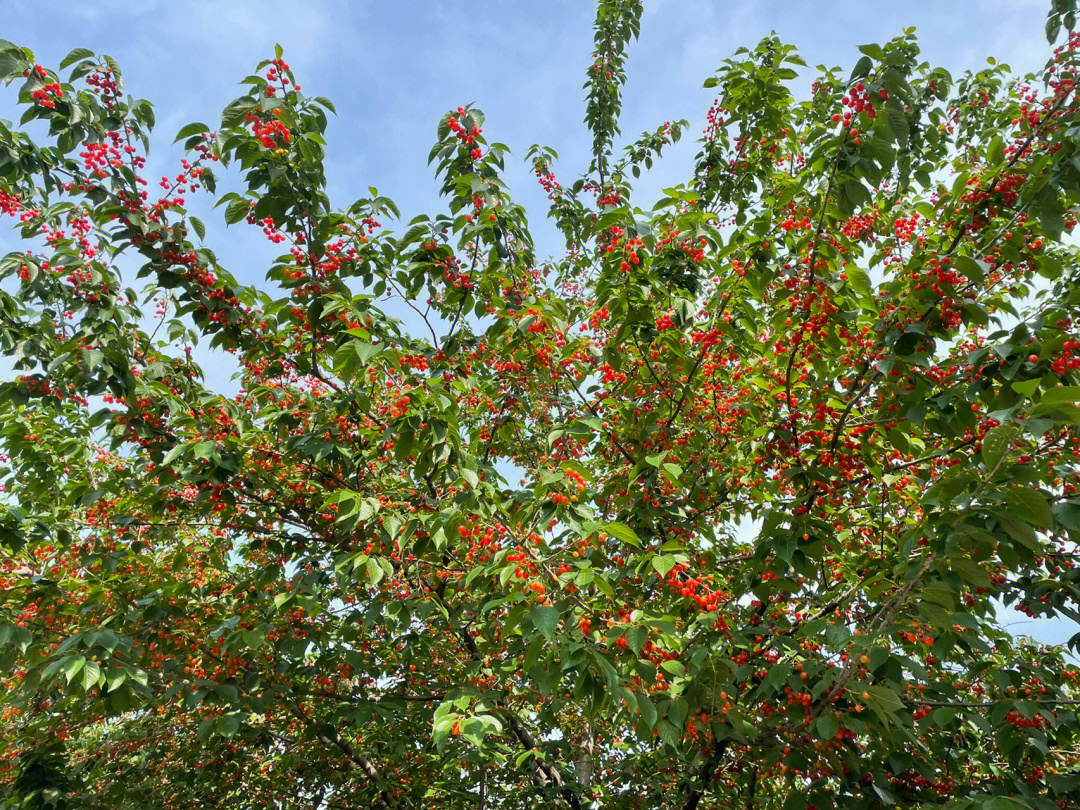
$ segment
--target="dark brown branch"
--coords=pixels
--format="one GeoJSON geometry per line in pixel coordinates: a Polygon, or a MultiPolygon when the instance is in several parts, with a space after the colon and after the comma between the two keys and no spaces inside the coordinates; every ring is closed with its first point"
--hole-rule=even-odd
{"type": "Polygon", "coordinates": [[[727,749],[728,740],[715,740],[699,766],[691,771],[690,787],[681,806],[682,810],[696,810],[709,786],[727,749]]]}
{"type": "Polygon", "coordinates": [[[746,799],[745,810],[753,810],[755,796],[757,787],[758,777],[758,770],[756,766],[752,770],[749,780],[746,799]]]}
{"type": "Polygon", "coordinates": [[[336,730],[329,726],[325,726],[321,731],[315,729],[316,721],[312,720],[299,706],[289,703],[289,711],[314,732],[317,739],[324,744],[338,748],[353,767],[363,772],[377,790],[376,801],[376,806],[389,810],[397,805],[390,793],[379,786],[382,781],[381,775],[373,763],[363,755],[355,751],[351,745],[340,737],[336,730]]]}

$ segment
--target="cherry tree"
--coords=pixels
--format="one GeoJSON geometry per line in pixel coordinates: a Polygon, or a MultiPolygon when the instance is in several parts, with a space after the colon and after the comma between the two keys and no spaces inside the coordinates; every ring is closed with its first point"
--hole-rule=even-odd
{"type": "Polygon", "coordinates": [[[430,159],[446,202],[442,211],[401,224],[395,203],[377,192],[342,207],[329,199],[323,160],[330,100],[304,93],[279,47],[213,125],[196,121],[178,132],[187,158],[158,187],[143,175],[155,108],[127,93],[115,61],[78,48],[53,70],[25,48],[0,41],[0,74],[25,110],[19,125],[0,124],[0,207],[19,243],[0,259],[0,341],[10,370],[0,388],[0,800],[4,808],[783,808],[929,807],[1064,810],[1080,807],[1080,672],[1070,651],[1009,634],[1009,614],[1080,620],[1080,406],[1080,266],[1071,235],[1080,198],[1079,41],[1069,0],[1052,4],[1045,69],[1021,78],[996,62],[958,77],[925,62],[912,32],[862,48],[854,68],[809,70],[794,48],[772,36],[734,54],[704,83],[716,91],[691,174],[657,201],[634,198],[633,184],[689,126],[669,121],[627,143],[618,127],[627,52],[639,29],[642,0],[599,0],[585,87],[592,160],[580,178],[557,180],[555,152],[537,144],[526,151],[566,251],[538,257],[525,213],[501,178],[509,148],[489,139],[479,109],[456,106],[440,118],[430,159]],[[279,253],[258,286],[242,286],[219,261],[190,205],[228,175],[231,189],[215,198],[227,225],[260,230],[279,253]],[[197,362],[217,354],[237,363],[239,394],[214,390],[197,362]]]}

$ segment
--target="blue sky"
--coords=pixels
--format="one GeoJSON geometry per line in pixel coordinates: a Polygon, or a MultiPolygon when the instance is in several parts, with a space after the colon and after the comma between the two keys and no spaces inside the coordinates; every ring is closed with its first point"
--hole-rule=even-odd
{"type": "MultiPolygon", "coordinates": [[[[485,135],[512,147],[506,177],[516,198],[529,210],[540,253],[558,251],[559,240],[545,223],[546,201],[522,157],[532,142],[553,146],[562,158],[555,171],[564,182],[578,176],[588,160],[581,85],[592,48],[592,3],[585,0],[507,0],[368,2],[364,0],[268,0],[129,0],[110,4],[43,0],[36,3],[6,3],[0,36],[33,49],[40,63],[53,67],[75,46],[115,56],[122,67],[128,91],[154,102],[159,120],[146,175],[151,180],[175,173],[181,153],[170,142],[182,125],[197,119],[215,125],[222,107],[243,91],[237,83],[280,42],[306,93],[330,96],[339,111],[328,127],[328,170],[332,198],[343,207],[373,186],[397,201],[405,218],[441,210],[436,186],[426,161],[439,117],[449,108],[473,101],[486,112],[485,135]]],[[[665,120],[687,118],[691,125],[681,144],[639,186],[636,204],[649,204],[658,190],[686,179],[711,95],[700,83],[740,45],[752,45],[772,30],[798,47],[808,63],[851,66],[858,57],[857,45],[888,39],[908,26],[917,26],[925,58],[954,72],[979,68],[991,54],[1021,74],[1040,67],[1048,53],[1042,29],[1049,0],[914,0],[877,2],[793,0],[647,0],[641,38],[631,45],[622,126],[628,138],[665,120]]],[[[258,283],[274,251],[256,229],[235,227],[226,232],[219,213],[205,216],[208,242],[242,283],[258,283]]],[[[1023,622],[1010,628],[1054,641],[1064,641],[1074,630],[1061,624],[1023,622]]],[[[0,118],[16,118],[12,88],[0,93],[0,118]]],[[[0,253],[15,248],[12,231],[0,229],[0,253]]],[[[224,384],[227,366],[217,365],[207,371],[224,384]]]]}

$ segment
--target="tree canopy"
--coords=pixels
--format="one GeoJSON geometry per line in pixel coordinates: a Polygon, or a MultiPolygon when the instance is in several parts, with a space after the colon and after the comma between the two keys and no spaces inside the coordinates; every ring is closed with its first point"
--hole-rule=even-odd
{"type": "Polygon", "coordinates": [[[430,156],[446,208],[399,225],[396,205],[377,191],[344,207],[329,199],[323,158],[330,100],[302,92],[281,48],[259,66],[215,126],[196,121],[177,133],[187,155],[174,177],[144,178],[154,106],[127,93],[115,60],[77,48],[53,70],[23,47],[0,41],[0,74],[26,111],[18,125],[0,122],[0,207],[19,243],[0,259],[0,343],[7,360],[0,398],[0,804],[2,808],[775,808],[785,810],[906,807],[1072,810],[1080,806],[1080,675],[1073,652],[1010,634],[1011,612],[1077,622],[1080,597],[1080,264],[1072,234],[1080,195],[1079,41],[1070,0],[1054,0],[1045,69],[1020,78],[997,61],[957,77],[923,60],[913,30],[862,48],[854,68],[811,67],[774,35],[734,54],[704,84],[716,89],[691,175],[656,202],[633,197],[633,184],[689,126],[669,121],[625,144],[618,125],[626,57],[640,26],[641,0],[599,0],[584,90],[592,157],[582,177],[561,183],[550,147],[526,150],[566,251],[538,257],[525,213],[501,178],[509,147],[489,139],[480,109],[456,106],[440,118],[430,156]],[[258,286],[242,285],[219,261],[189,203],[227,176],[233,190],[216,197],[226,224],[259,230],[281,251],[258,286]],[[239,394],[213,390],[197,361],[229,354],[238,367],[239,394]]]}

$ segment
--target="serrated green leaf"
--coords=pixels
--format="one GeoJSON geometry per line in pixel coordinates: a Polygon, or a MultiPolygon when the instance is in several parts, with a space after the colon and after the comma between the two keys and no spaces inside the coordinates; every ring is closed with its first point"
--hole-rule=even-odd
{"type": "Polygon", "coordinates": [[[100,667],[95,661],[87,661],[82,670],[82,685],[84,690],[88,692],[97,685],[101,676],[100,667]]]}
{"type": "Polygon", "coordinates": [[[1009,424],[995,427],[990,429],[983,438],[981,453],[982,460],[988,470],[995,470],[1003,460],[1019,432],[1015,425],[1009,424]]]}
{"type": "Polygon", "coordinates": [[[642,542],[634,531],[629,527],[624,524],[616,522],[610,522],[603,525],[603,531],[620,541],[636,548],[642,548],[642,542]]]}
{"type": "Polygon", "coordinates": [[[550,639],[554,630],[558,624],[560,617],[560,613],[558,609],[552,606],[538,606],[533,608],[530,614],[530,620],[534,627],[538,630],[546,637],[550,639]]]}

